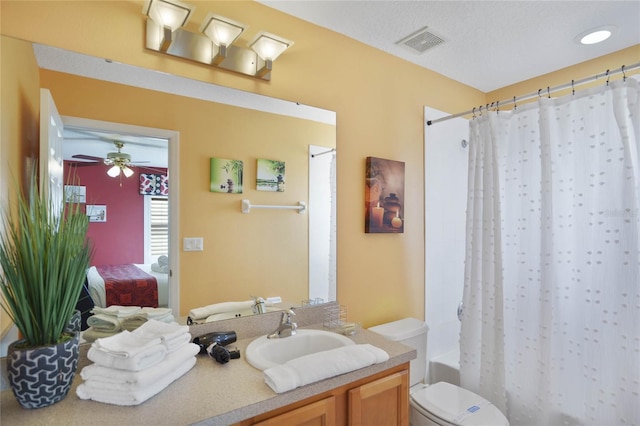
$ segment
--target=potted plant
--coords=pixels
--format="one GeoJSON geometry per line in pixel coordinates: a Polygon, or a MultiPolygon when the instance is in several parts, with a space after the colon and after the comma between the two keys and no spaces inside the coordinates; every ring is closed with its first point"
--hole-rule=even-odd
{"type": "Polygon", "coordinates": [[[49,199],[46,191],[38,190],[36,180],[33,176],[27,192],[17,190],[17,204],[14,209],[7,208],[2,214],[0,241],[0,286],[2,293],[2,306],[20,331],[21,339],[10,344],[7,356],[7,365],[9,381],[16,399],[24,408],[38,408],[53,404],[63,399],[68,393],[77,368],[78,356],[79,332],[69,330],[68,325],[73,315],[89,266],[91,251],[87,238],[88,218],[80,209],[79,204],[67,203],[59,206],[49,199]]]}

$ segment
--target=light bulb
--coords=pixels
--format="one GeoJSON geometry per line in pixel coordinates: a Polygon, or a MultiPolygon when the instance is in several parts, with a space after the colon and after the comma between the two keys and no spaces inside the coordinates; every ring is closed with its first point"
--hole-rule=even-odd
{"type": "Polygon", "coordinates": [[[122,170],[126,178],[131,177],[134,173],[134,171],[130,168],[126,166],[124,166],[122,170]]]}
{"type": "Polygon", "coordinates": [[[107,172],[107,174],[111,177],[117,177],[120,173],[120,167],[116,165],[113,165],[107,172]]]}

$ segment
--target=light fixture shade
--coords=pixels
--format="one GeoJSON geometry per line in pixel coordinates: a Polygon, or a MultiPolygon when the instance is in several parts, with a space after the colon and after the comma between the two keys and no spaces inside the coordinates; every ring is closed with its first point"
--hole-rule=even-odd
{"type": "Polygon", "coordinates": [[[126,178],[127,178],[131,177],[134,173],[134,171],[130,168],[127,166],[123,166],[122,169],[122,171],[126,178]]]}
{"type": "Polygon", "coordinates": [[[267,32],[261,32],[249,43],[249,47],[255,51],[262,59],[266,61],[268,60],[273,61],[282,53],[294,44],[294,42],[267,32]]]}
{"type": "Polygon", "coordinates": [[[225,17],[211,13],[209,13],[200,28],[200,31],[206,35],[216,46],[229,46],[238,38],[247,27],[247,25],[225,17]]]}
{"type": "Polygon", "coordinates": [[[586,45],[590,45],[599,43],[606,40],[616,33],[617,27],[613,25],[606,25],[604,26],[596,27],[582,33],[575,37],[575,41],[580,44],[586,45]]]}
{"type": "Polygon", "coordinates": [[[147,0],[143,9],[143,13],[148,16],[159,25],[163,27],[168,27],[173,31],[185,25],[194,9],[194,7],[178,0],[147,0]]]}
{"type": "Polygon", "coordinates": [[[115,177],[119,176],[120,172],[120,167],[117,165],[113,165],[107,172],[107,174],[111,177],[115,177]]]}

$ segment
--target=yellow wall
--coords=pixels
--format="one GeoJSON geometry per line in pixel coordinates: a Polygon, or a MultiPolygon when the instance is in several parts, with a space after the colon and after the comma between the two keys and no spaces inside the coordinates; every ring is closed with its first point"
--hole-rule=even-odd
{"type": "MultiPolygon", "coordinates": [[[[181,310],[185,313],[193,308],[216,302],[248,299],[251,295],[278,296],[287,301],[298,302],[308,298],[307,288],[308,260],[308,216],[278,211],[261,211],[248,215],[240,214],[241,199],[248,198],[255,204],[291,204],[308,199],[308,145],[335,146],[335,126],[240,108],[44,70],[41,74],[41,85],[51,91],[60,114],[158,128],[170,128],[180,132],[180,159],[183,165],[180,170],[181,189],[170,195],[183,206],[181,216],[189,219],[181,223],[181,235],[204,237],[205,252],[181,253],[183,264],[189,265],[181,270],[181,310]],[[209,189],[210,157],[242,160],[244,164],[244,190],[242,194],[211,193],[209,189]],[[256,161],[259,157],[286,162],[286,187],[283,193],[256,191],[256,161]]],[[[114,192],[119,190],[118,182],[114,179],[114,192]]]]}
{"type": "MultiPolygon", "coordinates": [[[[0,208],[4,209],[14,198],[14,184],[25,183],[26,163],[27,158],[35,159],[38,152],[39,84],[38,67],[30,43],[3,37],[0,43],[0,61],[2,65],[0,87],[0,110],[2,114],[0,122],[0,201],[0,208]]],[[[4,334],[11,325],[11,321],[2,309],[0,319],[0,336],[4,334]]]]}
{"type": "MultiPolygon", "coordinates": [[[[424,218],[423,109],[425,105],[453,113],[487,102],[488,98],[481,92],[340,35],[281,13],[254,2],[242,1],[198,1],[190,30],[196,29],[207,13],[212,11],[248,24],[250,28],[239,42],[246,42],[258,31],[264,29],[294,40],[296,44],[275,62],[271,82],[265,82],[144,50],[144,19],[141,14],[143,1],[48,2],[3,0],[0,4],[1,28],[4,34],[135,65],[337,111],[338,185],[338,300],[348,307],[350,319],[360,321],[365,327],[407,316],[424,318],[424,218]],[[365,159],[368,155],[406,162],[405,234],[400,235],[364,234],[363,212],[365,159]]],[[[189,236],[193,229],[208,229],[212,219],[198,213],[197,196],[202,177],[201,171],[182,173],[181,188],[181,237],[189,236]]],[[[182,283],[199,279],[205,271],[195,256],[188,256],[183,253],[181,257],[182,283]]],[[[181,144],[181,171],[190,170],[188,149],[195,149],[205,155],[205,141],[194,141],[195,146],[181,144]]],[[[145,114],[141,112],[124,118],[136,123],[145,114]]],[[[160,127],[171,128],[171,121],[160,127]]]]}

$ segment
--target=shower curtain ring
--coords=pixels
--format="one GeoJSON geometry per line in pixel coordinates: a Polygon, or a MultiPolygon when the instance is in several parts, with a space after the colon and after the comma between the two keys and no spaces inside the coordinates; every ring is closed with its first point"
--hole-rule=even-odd
{"type": "Polygon", "coordinates": [[[472,112],[472,119],[475,119],[476,117],[475,113],[476,109],[476,107],[473,107],[472,112]]]}
{"type": "Polygon", "coordinates": [[[625,71],[625,65],[622,65],[621,70],[621,71],[623,75],[623,82],[626,82],[626,77],[627,79],[625,71]]]}
{"type": "Polygon", "coordinates": [[[607,78],[606,83],[607,87],[609,84],[609,74],[610,70],[608,68],[606,71],[606,74],[605,74],[607,78]]]}
{"type": "Polygon", "coordinates": [[[538,91],[538,95],[540,99],[541,97],[541,90],[543,89],[539,89],[538,91]]]}
{"type": "Polygon", "coordinates": [[[512,109],[516,110],[517,109],[516,96],[514,96],[513,99],[514,108],[512,109]]]}
{"type": "Polygon", "coordinates": [[[574,81],[572,78],[571,83],[572,91],[572,95],[575,95],[575,92],[574,81]]]}
{"type": "Polygon", "coordinates": [[[547,86],[547,94],[549,99],[551,98],[550,93],[550,88],[551,87],[547,86]]]}

